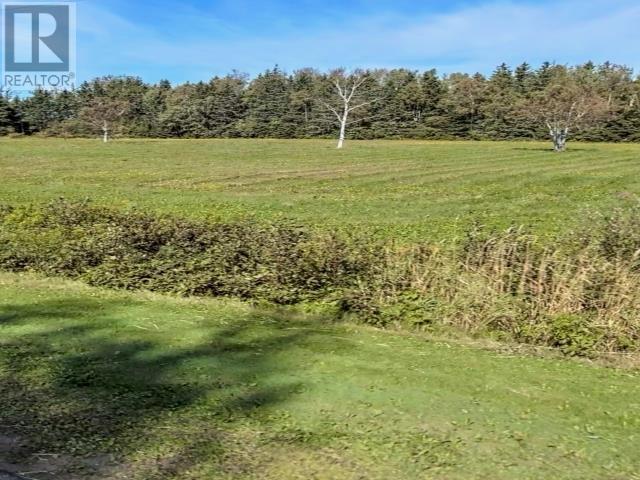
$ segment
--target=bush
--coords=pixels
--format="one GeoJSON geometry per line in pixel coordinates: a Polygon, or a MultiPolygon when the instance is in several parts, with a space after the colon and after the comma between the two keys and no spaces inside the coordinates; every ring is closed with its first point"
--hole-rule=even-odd
{"type": "Polygon", "coordinates": [[[438,323],[441,306],[437,299],[428,297],[414,291],[408,290],[395,294],[381,295],[374,291],[365,288],[344,292],[340,304],[341,310],[347,315],[351,314],[369,324],[380,327],[392,326],[414,328],[427,329],[438,323]]]}
{"type": "Polygon", "coordinates": [[[365,275],[375,257],[375,246],[336,236],[311,232],[288,223],[266,224],[250,222],[208,224],[178,220],[167,217],[146,215],[137,212],[119,213],[81,203],[58,201],[46,206],[14,209],[0,217],[2,248],[0,252],[0,267],[9,270],[31,270],[74,278],[99,286],[132,289],[142,289],[190,295],[231,296],[264,299],[283,304],[322,297],[335,289],[352,285],[358,276],[365,275]]]}
{"type": "Polygon", "coordinates": [[[27,270],[73,278],[98,286],[129,289],[142,289],[186,295],[229,296],[287,304],[303,302],[330,305],[326,310],[351,318],[376,326],[428,329],[451,327],[476,334],[554,347],[569,355],[592,355],[598,352],[640,351],[640,272],[638,261],[640,242],[640,210],[620,211],[592,226],[584,233],[545,244],[519,227],[500,232],[487,232],[476,226],[462,243],[444,248],[425,245],[401,246],[352,235],[321,232],[286,222],[271,223],[251,221],[216,223],[189,221],[137,212],[118,212],[78,202],[59,201],[47,205],[15,208],[0,206],[0,268],[7,270],[27,270]]]}

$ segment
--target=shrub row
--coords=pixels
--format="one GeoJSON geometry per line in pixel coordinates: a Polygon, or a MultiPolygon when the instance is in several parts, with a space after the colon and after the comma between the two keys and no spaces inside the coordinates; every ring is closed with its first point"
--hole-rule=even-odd
{"type": "Polygon", "coordinates": [[[0,268],[16,271],[29,270],[78,279],[93,285],[129,289],[145,289],[159,292],[208,296],[231,296],[260,299],[286,304],[326,297],[336,290],[348,287],[356,277],[365,275],[377,248],[371,244],[360,244],[355,240],[307,230],[288,223],[267,224],[248,221],[236,223],[199,223],[135,212],[123,213],[79,203],[60,201],[47,205],[13,209],[5,207],[0,212],[0,268]]]}
{"type": "Polygon", "coordinates": [[[0,207],[0,268],[15,271],[29,270],[78,279],[94,285],[130,289],[142,289],[188,295],[229,296],[287,304],[314,301],[336,304],[339,316],[349,316],[377,326],[428,329],[455,328],[478,334],[558,348],[568,355],[593,355],[603,352],[635,352],[640,350],[640,210],[629,210],[593,220],[584,232],[546,243],[516,227],[500,233],[474,228],[462,243],[445,248],[426,245],[398,246],[357,236],[320,232],[288,223],[265,223],[250,221],[231,223],[195,222],[137,212],[121,212],[63,200],[46,205],[14,208],[0,207]]]}

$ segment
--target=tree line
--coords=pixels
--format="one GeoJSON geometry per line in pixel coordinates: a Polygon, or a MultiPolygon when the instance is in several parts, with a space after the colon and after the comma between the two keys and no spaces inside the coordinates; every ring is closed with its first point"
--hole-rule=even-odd
{"type": "Polygon", "coordinates": [[[236,137],[306,138],[342,136],[357,139],[397,138],[436,139],[539,139],[552,137],[556,150],[562,150],[568,136],[589,141],[640,141],[640,80],[630,68],[609,63],[569,66],[546,63],[535,69],[525,63],[513,69],[503,63],[490,75],[458,73],[440,76],[435,70],[384,69],[322,72],[312,69],[303,69],[289,74],[276,67],[253,78],[236,72],[204,82],[173,85],[167,80],[151,85],[136,77],[101,77],[84,83],[74,91],[51,92],[38,90],[24,99],[5,92],[0,98],[0,134],[44,134],[54,136],[102,136],[105,141],[114,136],[200,138],[236,137]]]}

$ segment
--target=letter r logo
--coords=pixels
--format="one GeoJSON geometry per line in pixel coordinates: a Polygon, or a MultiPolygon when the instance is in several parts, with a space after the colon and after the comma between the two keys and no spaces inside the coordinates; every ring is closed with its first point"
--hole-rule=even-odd
{"type": "Polygon", "coordinates": [[[65,72],[70,70],[71,20],[71,10],[69,5],[61,4],[36,4],[25,3],[21,4],[4,4],[4,27],[3,31],[4,49],[4,72],[65,72]]]}

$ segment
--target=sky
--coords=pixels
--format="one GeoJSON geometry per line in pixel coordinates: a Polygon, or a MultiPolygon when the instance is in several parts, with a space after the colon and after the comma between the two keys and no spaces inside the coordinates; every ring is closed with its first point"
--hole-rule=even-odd
{"type": "Polygon", "coordinates": [[[640,73],[640,2],[636,0],[465,0],[299,0],[295,1],[275,0],[78,0],[77,66],[80,80],[102,75],[136,75],[151,83],[165,78],[175,83],[204,80],[236,70],[253,76],[276,65],[288,72],[308,66],[323,70],[339,67],[435,69],[444,74],[459,71],[489,73],[503,61],[513,66],[526,61],[534,66],[546,61],[571,64],[609,61],[630,66],[640,73]]]}

